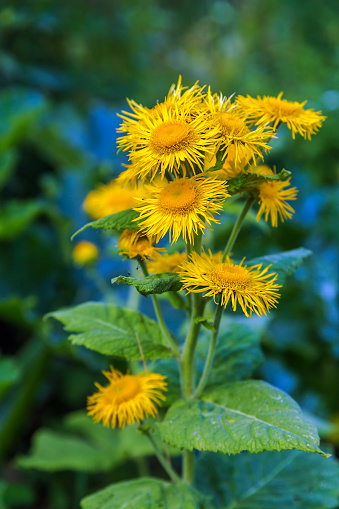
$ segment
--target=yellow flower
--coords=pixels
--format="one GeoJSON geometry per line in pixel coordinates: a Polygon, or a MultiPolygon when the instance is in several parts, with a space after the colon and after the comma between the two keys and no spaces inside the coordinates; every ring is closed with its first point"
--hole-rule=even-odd
{"type": "MultiPolygon", "coordinates": [[[[265,214],[265,220],[267,223],[269,215],[271,218],[271,223],[273,227],[278,227],[278,214],[283,223],[286,218],[291,219],[292,215],[295,211],[287,201],[295,200],[298,192],[297,187],[291,187],[286,189],[290,184],[290,177],[286,181],[273,181],[259,185],[258,187],[259,193],[259,201],[260,207],[256,219],[258,222],[263,214],[265,214]]],[[[272,170],[268,166],[264,165],[252,170],[255,172],[264,175],[273,175],[277,172],[272,170]]]]}
{"type": "Polygon", "coordinates": [[[135,190],[124,187],[114,180],[106,185],[102,184],[96,189],[89,192],[83,204],[84,211],[94,219],[99,219],[114,213],[129,209],[137,204],[136,198],[145,196],[145,190],[142,186],[135,190]]]}
{"type": "Polygon", "coordinates": [[[181,234],[186,241],[193,242],[194,235],[208,227],[205,223],[218,222],[212,214],[222,209],[223,200],[228,196],[225,183],[212,177],[194,176],[196,177],[178,179],[160,184],[146,186],[149,194],[144,200],[139,200],[140,205],[133,210],[139,211],[140,217],[136,219],[141,229],[149,235],[155,236],[157,241],[168,233],[172,243],[176,242],[181,234]]]}
{"type": "Polygon", "coordinates": [[[209,113],[208,118],[211,128],[212,126],[218,131],[215,135],[216,142],[221,149],[225,150],[227,155],[232,145],[234,149],[233,159],[236,166],[245,156],[253,160],[255,165],[257,156],[263,159],[262,152],[267,152],[271,147],[267,144],[274,135],[273,129],[269,129],[265,126],[260,126],[255,130],[250,130],[243,115],[241,115],[236,105],[231,106],[230,100],[222,96],[212,95],[209,89],[207,96],[206,106],[209,113]]]}
{"type": "Polygon", "coordinates": [[[79,241],[75,246],[72,253],[73,259],[76,264],[80,266],[90,265],[94,263],[97,259],[99,254],[98,248],[92,243],[88,241],[79,241]]]}
{"type": "Polygon", "coordinates": [[[152,260],[147,261],[147,267],[149,272],[155,274],[166,272],[174,272],[174,273],[178,272],[179,268],[183,261],[187,261],[187,254],[183,253],[176,252],[172,254],[167,254],[162,255],[157,253],[153,255],[152,260]]]}
{"type": "Polygon", "coordinates": [[[205,152],[215,152],[215,132],[207,122],[205,116],[205,109],[197,110],[197,102],[194,95],[185,96],[184,92],[179,102],[173,102],[172,98],[167,99],[151,110],[138,105],[138,110],[132,102],[130,105],[134,112],[131,119],[124,117],[124,122],[117,131],[127,133],[116,140],[121,150],[130,151],[129,158],[135,170],[135,175],[143,181],[148,178],[152,180],[158,170],[163,178],[166,170],[178,175],[185,176],[191,170],[195,175],[197,166],[201,171],[205,152]]]}
{"type": "Polygon", "coordinates": [[[294,139],[297,132],[305,138],[311,139],[311,135],[318,131],[326,117],[321,115],[321,111],[316,112],[314,109],[304,109],[305,101],[301,103],[294,101],[288,101],[282,98],[283,92],[279,92],[281,93],[276,97],[265,96],[261,97],[253,98],[248,95],[246,97],[242,96],[237,96],[237,104],[240,111],[249,119],[257,123],[255,125],[272,124],[275,131],[280,123],[286,123],[287,127],[291,130],[293,139],[294,139]]]}
{"type": "Polygon", "coordinates": [[[245,315],[250,317],[254,311],[258,316],[266,315],[270,308],[275,307],[279,296],[278,289],[282,286],[275,283],[278,274],[268,272],[270,266],[262,270],[261,265],[257,265],[250,267],[242,265],[243,261],[239,264],[234,263],[228,258],[223,264],[221,252],[214,255],[210,251],[209,254],[203,253],[201,256],[196,253],[192,253],[189,261],[183,263],[179,272],[183,286],[188,292],[205,292],[205,297],[212,297],[216,303],[219,301],[218,296],[220,296],[220,304],[226,308],[229,300],[235,312],[238,302],[245,315]]]}
{"type": "Polygon", "coordinates": [[[144,416],[150,416],[154,417],[158,411],[155,404],[160,405],[160,400],[165,400],[166,398],[161,391],[166,391],[167,384],[163,375],[152,373],[143,372],[137,375],[123,374],[111,366],[111,371],[103,371],[103,373],[110,383],[103,388],[99,383],[94,383],[99,391],[88,397],[87,404],[88,415],[92,416],[94,422],[102,422],[104,426],[114,428],[118,425],[120,428],[124,428],[126,424],[131,425],[136,421],[138,424],[143,420],[144,416]]]}
{"type": "Polygon", "coordinates": [[[164,248],[155,248],[154,246],[155,238],[147,235],[139,230],[125,229],[120,236],[118,243],[119,254],[127,257],[128,258],[136,258],[134,257],[148,258],[154,256],[157,252],[164,251],[164,248]]]}

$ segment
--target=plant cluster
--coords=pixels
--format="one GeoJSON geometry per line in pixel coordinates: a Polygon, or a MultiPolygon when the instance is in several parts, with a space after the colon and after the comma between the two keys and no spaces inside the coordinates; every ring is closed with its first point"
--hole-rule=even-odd
{"type": "MultiPolygon", "coordinates": [[[[264,163],[281,123],[285,124],[294,137],[299,134],[308,140],[318,131],[325,119],[320,112],[305,108],[305,104],[282,99],[282,93],[275,97],[224,96],[196,83],[190,88],[182,86],[180,77],[162,101],[149,108],[129,99],[130,110],[122,112],[117,143],[120,150],[128,153],[128,167],[112,182],[90,192],[83,207],[94,220],[76,233],[90,227],[119,233],[118,250],[122,257],[135,260],[142,270],[143,277],[117,276],[111,282],[134,286],[142,296],[152,296],[156,322],[141,312],[106,303],[88,303],[49,314],[64,324],[72,342],[103,354],[127,360],[130,366],[124,374],[114,366],[103,372],[107,380],[105,386],[96,382],[97,391],[88,397],[87,411],[95,422],[111,428],[133,426],[137,435],[148,441],[171,482],[151,477],[114,484],[83,499],[82,508],[211,507],[264,508],[283,507],[273,486],[254,496],[251,487],[256,472],[260,472],[260,483],[273,470],[282,471],[291,481],[295,468],[300,472],[312,463],[312,475],[306,479],[300,473],[299,500],[293,507],[335,507],[334,463],[320,447],[317,430],[287,394],[265,382],[250,378],[258,362],[259,340],[248,320],[255,315],[262,317],[278,306],[285,278],[293,272],[311,252],[302,248],[250,260],[238,259],[235,243],[242,226],[253,206],[258,203],[257,222],[262,218],[274,227],[294,214],[291,202],[297,198],[297,188],[291,186],[291,173],[283,168],[278,172],[264,163]],[[214,250],[213,236],[215,227],[221,227],[229,209],[240,201],[244,204],[221,251],[214,250]],[[181,330],[174,332],[162,308],[162,299],[167,297],[172,306],[187,317],[181,330]],[[240,483],[247,483],[248,489],[242,492],[240,483]],[[225,455],[239,455],[239,460],[225,455]],[[257,457],[247,453],[263,453],[257,457]]],[[[74,260],[81,264],[92,263],[96,253],[87,244],[74,249],[74,260]]],[[[287,480],[278,474],[276,482],[286,486],[287,480]]]]}

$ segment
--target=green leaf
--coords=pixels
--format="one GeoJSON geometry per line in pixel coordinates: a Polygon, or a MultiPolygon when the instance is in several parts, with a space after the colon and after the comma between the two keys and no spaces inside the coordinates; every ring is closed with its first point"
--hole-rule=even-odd
{"type": "Polygon", "coordinates": [[[0,154],[14,146],[22,139],[27,136],[39,120],[48,107],[42,95],[36,92],[36,91],[10,87],[2,91],[0,95],[0,109],[1,113],[0,124],[0,154]]]}
{"type": "Polygon", "coordinates": [[[179,277],[177,274],[169,272],[170,273],[164,273],[148,276],[142,279],[138,279],[130,277],[119,276],[111,280],[112,283],[121,284],[125,284],[134,286],[138,291],[138,292],[144,296],[151,294],[159,294],[171,291],[179,291],[182,285],[179,277]]]}
{"type": "Polygon", "coordinates": [[[260,185],[266,182],[269,182],[273,180],[284,181],[290,177],[292,173],[287,170],[283,169],[281,172],[275,175],[265,175],[257,174],[253,172],[240,175],[229,180],[227,189],[228,193],[232,195],[236,194],[255,190],[260,185]]]}
{"type": "Polygon", "coordinates": [[[11,151],[6,151],[6,152],[0,155],[0,190],[2,189],[9,179],[12,176],[17,159],[17,156],[15,152],[11,151]]]}
{"type": "Polygon", "coordinates": [[[315,427],[305,419],[298,405],[285,393],[264,382],[250,380],[226,385],[209,389],[202,395],[202,400],[184,401],[177,402],[169,409],[165,419],[160,426],[160,431],[164,440],[170,444],[180,448],[204,450],[233,454],[237,454],[245,450],[255,453],[266,451],[296,449],[309,452],[317,452],[326,456],[318,447],[319,438],[315,427]]]}
{"type": "Polygon", "coordinates": [[[3,396],[16,381],[20,378],[21,372],[17,363],[15,359],[4,357],[0,359],[0,400],[3,396]]]}
{"type": "MultiPolygon", "coordinates": [[[[220,334],[213,364],[213,368],[209,377],[208,386],[216,385],[243,380],[250,377],[255,369],[259,367],[264,361],[264,357],[260,347],[260,335],[246,320],[233,318],[231,321],[227,316],[227,319],[223,320],[220,327],[220,334]]],[[[206,335],[198,345],[198,357],[201,361],[199,366],[202,370],[207,354],[210,339],[206,335]]]]}
{"type": "Polygon", "coordinates": [[[0,300],[0,316],[4,321],[12,323],[18,326],[22,326],[26,327],[34,324],[34,316],[32,312],[36,304],[36,296],[29,296],[25,298],[13,295],[3,300],[0,300]]]}
{"type": "Polygon", "coordinates": [[[32,130],[29,134],[30,142],[37,147],[39,153],[42,153],[51,164],[68,168],[73,168],[82,167],[85,163],[84,157],[80,150],[73,145],[70,144],[68,140],[61,135],[55,126],[46,126],[48,127],[39,128],[32,130]]]}
{"type": "Polygon", "coordinates": [[[138,312],[125,309],[109,304],[89,302],[75,307],[49,313],[46,317],[52,317],[65,324],[65,330],[74,333],[69,338],[74,345],[81,345],[105,355],[112,355],[126,358],[130,360],[142,360],[138,344],[138,338],[142,348],[144,359],[148,361],[171,356],[171,351],[166,347],[158,323],[138,312]]]}
{"type": "Polygon", "coordinates": [[[41,429],[35,433],[30,453],[26,456],[17,457],[17,464],[23,468],[32,468],[45,471],[51,471],[72,470],[86,472],[94,472],[110,470],[127,460],[153,454],[153,450],[145,436],[134,427],[129,427],[124,430],[107,428],[95,422],[83,412],[77,412],[65,418],[65,428],[69,431],[65,432],[41,429]]]}
{"type": "Polygon", "coordinates": [[[248,266],[256,265],[261,264],[265,267],[272,264],[270,271],[278,273],[278,283],[283,284],[287,276],[292,275],[295,271],[303,262],[307,258],[313,253],[311,251],[302,247],[296,249],[275,254],[268,255],[256,258],[253,259],[245,263],[248,266]]]}
{"type": "Polygon", "coordinates": [[[11,240],[16,237],[30,225],[36,218],[38,216],[46,211],[46,204],[38,201],[24,201],[22,200],[18,201],[12,200],[3,206],[0,211],[0,240],[11,240]]]}
{"type": "Polygon", "coordinates": [[[139,218],[139,213],[132,209],[128,209],[105,217],[87,224],[74,233],[71,240],[80,233],[89,227],[95,228],[96,229],[113,230],[116,232],[121,232],[126,229],[138,229],[139,227],[135,219],[139,218]]]}
{"type": "Polygon", "coordinates": [[[203,505],[203,499],[201,495],[185,484],[171,484],[161,480],[150,478],[145,478],[138,480],[127,481],[111,485],[100,491],[85,498],[81,502],[82,509],[176,509],[202,509],[207,506],[203,505]]]}
{"type": "Polygon", "coordinates": [[[270,509],[277,508],[300,509],[321,509],[337,507],[337,503],[339,492],[339,470],[338,463],[331,459],[326,459],[319,456],[295,451],[284,451],[279,453],[275,452],[263,453],[259,455],[252,455],[248,453],[242,453],[234,458],[219,454],[204,453],[199,457],[196,470],[196,484],[205,495],[210,495],[218,508],[223,509],[270,509]]]}

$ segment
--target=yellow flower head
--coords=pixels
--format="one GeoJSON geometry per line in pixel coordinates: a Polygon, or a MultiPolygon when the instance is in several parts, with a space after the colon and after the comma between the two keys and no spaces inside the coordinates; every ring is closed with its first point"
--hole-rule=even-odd
{"type": "Polygon", "coordinates": [[[160,251],[164,251],[164,248],[155,248],[154,245],[155,239],[138,230],[125,229],[120,236],[118,243],[119,254],[127,257],[128,258],[134,258],[138,257],[145,258],[153,257],[156,253],[160,251]]]}
{"type": "Polygon", "coordinates": [[[142,186],[135,190],[122,186],[114,180],[106,185],[102,184],[96,189],[89,192],[83,204],[84,211],[94,219],[98,219],[114,213],[129,209],[136,205],[137,201],[136,200],[137,197],[143,197],[145,193],[145,189],[142,186]]]}
{"type": "Polygon", "coordinates": [[[212,255],[211,251],[209,254],[203,253],[201,256],[196,253],[192,253],[189,261],[183,263],[179,272],[183,286],[188,292],[205,292],[205,297],[212,297],[216,303],[219,301],[216,296],[220,296],[220,304],[226,308],[229,301],[231,301],[233,311],[236,311],[237,304],[239,303],[245,315],[250,317],[254,311],[258,316],[265,315],[273,307],[275,307],[279,296],[278,289],[282,286],[275,283],[278,274],[272,273],[268,273],[269,267],[262,269],[260,264],[250,267],[233,263],[229,258],[224,262],[222,262],[222,252],[212,255]]]}
{"type": "Polygon", "coordinates": [[[170,272],[177,273],[182,262],[187,260],[187,254],[183,253],[176,252],[172,254],[167,254],[162,255],[158,253],[152,256],[152,260],[147,261],[147,267],[149,272],[155,274],[159,274],[165,272],[170,272]]]}
{"type": "Polygon", "coordinates": [[[144,372],[136,375],[123,374],[111,366],[111,371],[103,371],[103,373],[110,383],[104,387],[97,383],[95,385],[99,391],[88,397],[87,404],[88,415],[92,416],[94,422],[102,422],[104,426],[114,428],[118,425],[120,428],[124,428],[126,424],[131,425],[136,421],[138,424],[143,420],[144,416],[150,416],[154,417],[158,411],[155,405],[160,405],[161,401],[167,398],[161,393],[167,389],[164,375],[144,372]]]}
{"type": "Polygon", "coordinates": [[[94,263],[97,259],[99,254],[98,248],[92,243],[88,241],[79,241],[75,246],[72,253],[73,259],[76,264],[80,266],[90,265],[94,263]]]}
{"type": "Polygon", "coordinates": [[[185,96],[184,93],[179,104],[170,99],[164,101],[151,110],[138,105],[138,109],[132,120],[123,117],[125,121],[117,131],[127,133],[116,140],[121,150],[130,152],[129,157],[135,171],[135,175],[143,181],[147,179],[152,180],[158,170],[163,178],[166,170],[178,175],[182,172],[184,177],[189,168],[195,173],[195,166],[202,170],[205,151],[212,152],[216,149],[212,146],[215,142],[214,132],[208,124],[205,118],[205,110],[197,111],[197,102],[192,100],[192,96],[188,96],[187,101],[183,100],[185,96]]]}
{"type": "Polygon", "coordinates": [[[173,181],[147,186],[148,196],[143,200],[139,200],[139,206],[134,209],[140,213],[138,220],[139,227],[149,235],[155,236],[157,241],[168,233],[172,243],[176,242],[182,233],[184,240],[193,242],[194,234],[205,229],[206,223],[218,222],[212,214],[222,209],[223,200],[228,196],[225,183],[212,177],[195,176],[190,178],[177,179],[173,181]]]}
{"type": "MultiPolygon", "coordinates": [[[[290,184],[290,177],[286,181],[273,181],[262,184],[258,186],[259,194],[259,201],[260,207],[256,219],[258,222],[264,213],[266,223],[270,215],[272,227],[278,227],[278,214],[283,223],[286,218],[291,219],[292,215],[295,211],[287,201],[295,200],[298,192],[297,187],[290,187],[286,189],[290,184]]],[[[255,172],[263,175],[273,175],[277,172],[265,165],[263,165],[254,169],[255,172]]]]}
{"type": "Polygon", "coordinates": [[[234,151],[232,157],[235,165],[241,162],[245,156],[253,160],[254,164],[256,163],[256,158],[259,157],[263,159],[262,152],[267,152],[271,148],[268,144],[269,140],[274,136],[274,132],[265,126],[260,126],[254,130],[250,130],[247,124],[244,116],[240,114],[236,105],[231,106],[229,100],[221,96],[212,96],[209,89],[206,101],[207,108],[209,112],[208,117],[210,125],[214,127],[217,131],[215,137],[217,145],[228,153],[233,145],[234,151]]]}
{"type": "Polygon", "coordinates": [[[282,98],[283,92],[279,92],[281,93],[276,97],[265,96],[261,97],[253,98],[248,95],[246,97],[242,96],[237,96],[237,104],[240,111],[258,125],[262,125],[273,124],[273,129],[276,130],[280,123],[285,123],[292,132],[293,140],[297,132],[305,138],[311,139],[311,135],[317,132],[326,118],[321,111],[316,112],[314,109],[304,109],[305,101],[301,103],[294,101],[288,101],[282,98]]]}

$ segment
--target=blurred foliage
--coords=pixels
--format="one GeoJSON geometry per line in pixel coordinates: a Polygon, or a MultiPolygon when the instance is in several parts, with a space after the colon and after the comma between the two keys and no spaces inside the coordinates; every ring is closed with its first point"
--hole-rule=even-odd
{"type": "MultiPolygon", "coordinates": [[[[237,255],[249,258],[304,246],[315,253],[286,285],[278,312],[257,324],[266,358],[259,375],[293,396],[304,409],[327,421],[338,417],[337,380],[339,351],[338,326],[339,232],[337,222],[339,195],[339,150],[337,140],[339,113],[339,6],[337,1],[252,0],[214,1],[105,0],[89,1],[14,0],[0,7],[0,296],[1,374],[0,453],[3,458],[0,508],[24,507],[53,509],[78,507],[80,498],[110,482],[130,478],[138,472],[156,471],[151,459],[121,457],[119,467],[99,476],[65,472],[50,474],[19,469],[13,458],[26,454],[34,431],[49,427],[47,439],[53,439],[66,430],[62,420],[66,413],[83,408],[94,381],[107,361],[94,353],[68,344],[60,330],[41,320],[45,313],[89,300],[127,301],[136,308],[138,296],[118,287],[110,289],[110,279],[119,274],[137,271],[126,262],[111,262],[117,240],[90,229],[81,235],[101,246],[101,258],[92,272],[73,267],[70,235],[88,221],[80,207],[87,192],[99,181],[106,181],[119,172],[123,158],[115,153],[116,111],[124,107],[127,96],[150,107],[165,95],[180,73],[188,86],[197,80],[225,94],[277,95],[282,89],[287,100],[309,100],[308,106],[323,110],[328,118],[319,134],[310,143],[302,139],[292,140],[288,131],[282,128],[268,161],[293,172],[293,182],[300,190],[294,219],[275,230],[248,221],[237,245],[237,255]]],[[[324,432],[324,438],[337,444],[334,433],[324,432]]],[[[142,298],[139,305],[152,314],[147,300],[142,298]]],[[[83,437],[73,438],[88,448],[83,437]]],[[[221,227],[218,233],[220,240],[225,234],[221,227]]],[[[73,427],[74,436],[80,431],[73,427]]]]}

